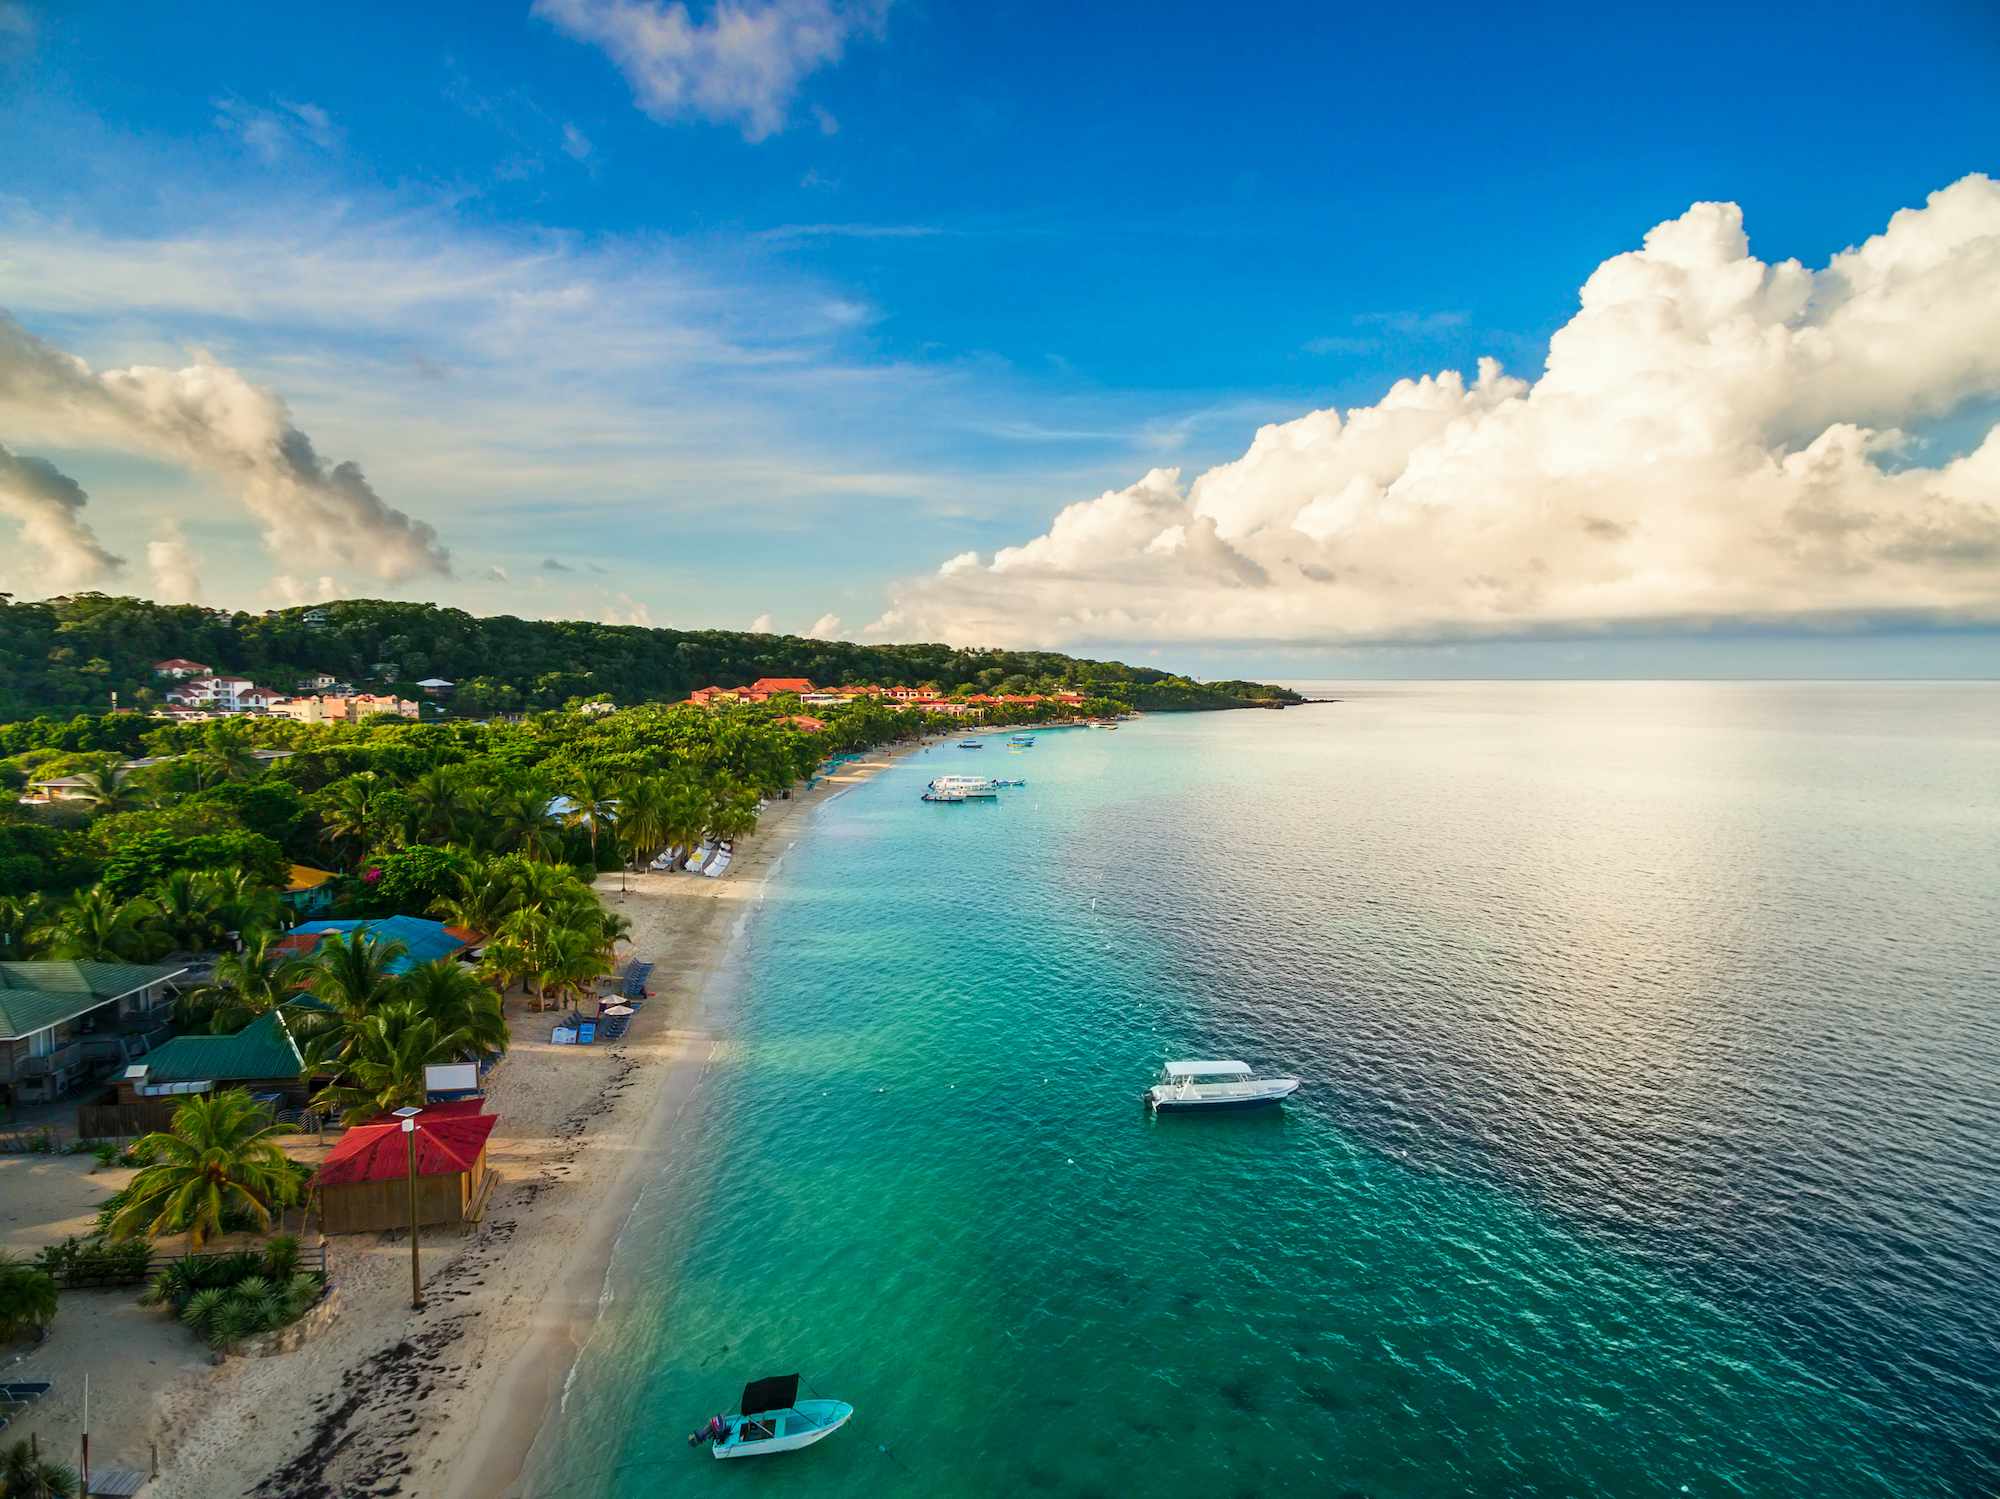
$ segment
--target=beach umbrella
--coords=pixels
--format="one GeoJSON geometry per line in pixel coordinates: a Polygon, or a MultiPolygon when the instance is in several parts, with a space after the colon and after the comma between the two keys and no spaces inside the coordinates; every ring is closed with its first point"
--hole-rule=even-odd
{"type": "Polygon", "coordinates": [[[617,1004],[603,1008],[602,1013],[609,1016],[631,1015],[635,1013],[633,1007],[621,1004],[617,1004]]]}

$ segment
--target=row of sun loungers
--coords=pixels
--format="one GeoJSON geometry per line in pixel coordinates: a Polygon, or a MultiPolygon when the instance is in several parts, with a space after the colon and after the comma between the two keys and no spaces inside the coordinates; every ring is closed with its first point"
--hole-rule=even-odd
{"type": "Polygon", "coordinates": [[[0,1383],[0,1429],[4,1429],[10,1422],[23,1416],[31,1405],[49,1392],[53,1385],[47,1381],[25,1380],[0,1383]]]}

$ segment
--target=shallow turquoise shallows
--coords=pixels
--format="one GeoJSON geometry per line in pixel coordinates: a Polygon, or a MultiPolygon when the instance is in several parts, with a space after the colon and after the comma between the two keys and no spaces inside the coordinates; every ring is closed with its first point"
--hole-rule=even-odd
{"type": "Polygon", "coordinates": [[[733,1042],[620,1242],[606,1312],[520,1492],[533,1495],[1046,1496],[1939,1496],[1986,1493],[1994,1480],[1992,1308],[2000,1305],[1994,932],[2000,928],[2000,687],[1429,683],[1350,690],[1336,706],[1139,720],[1114,732],[1042,732],[1033,748],[921,753],[775,835],[794,842],[743,935],[743,984],[715,1013],[733,1042]],[[801,1454],[724,1464],[682,1442],[752,1377],[793,1372],[858,1412],[850,1428],[801,1454]],[[1139,1094],[1167,1058],[1231,1056],[1306,1080],[1283,1110],[1230,1118],[1149,1117],[1139,1094]],[[924,780],[972,767],[1029,783],[987,804],[923,805],[924,780]]]}

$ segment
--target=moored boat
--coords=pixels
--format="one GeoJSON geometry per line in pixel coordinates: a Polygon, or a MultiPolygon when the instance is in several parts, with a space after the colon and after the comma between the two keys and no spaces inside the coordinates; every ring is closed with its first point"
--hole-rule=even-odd
{"type": "Polygon", "coordinates": [[[1156,1112],[1217,1112],[1245,1110],[1275,1105],[1300,1087],[1300,1080],[1291,1077],[1257,1078],[1248,1064],[1234,1060],[1168,1061],[1158,1082],[1146,1091],[1144,1102],[1156,1112]]]}
{"type": "Polygon", "coordinates": [[[703,1430],[689,1436],[690,1447],[713,1441],[715,1458],[726,1459],[792,1451],[816,1443],[846,1423],[853,1414],[853,1406],[836,1400],[796,1398],[801,1377],[796,1374],[763,1378],[744,1386],[738,1414],[716,1415],[703,1430]]]}
{"type": "Polygon", "coordinates": [[[967,739],[959,742],[957,747],[964,749],[979,749],[983,747],[982,741],[975,739],[967,739]]]}

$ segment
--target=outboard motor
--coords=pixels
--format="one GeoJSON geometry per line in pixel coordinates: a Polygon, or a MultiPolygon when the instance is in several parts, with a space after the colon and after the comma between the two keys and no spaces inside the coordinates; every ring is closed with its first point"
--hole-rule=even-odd
{"type": "Polygon", "coordinates": [[[728,1428],[721,1415],[715,1415],[704,1429],[689,1435],[687,1440],[690,1447],[698,1447],[707,1441],[720,1441],[728,1435],[728,1428]]]}

